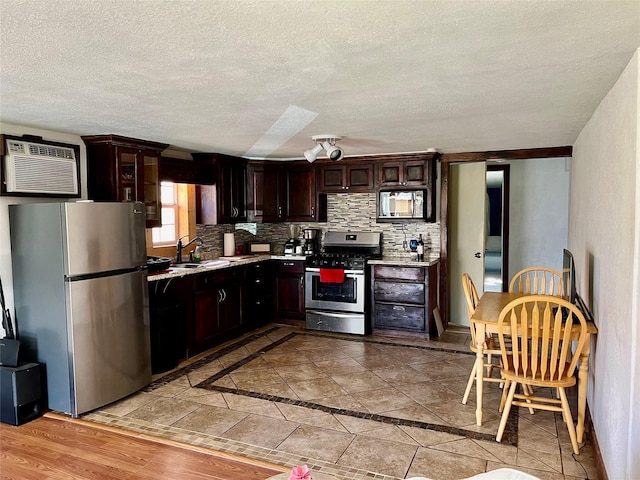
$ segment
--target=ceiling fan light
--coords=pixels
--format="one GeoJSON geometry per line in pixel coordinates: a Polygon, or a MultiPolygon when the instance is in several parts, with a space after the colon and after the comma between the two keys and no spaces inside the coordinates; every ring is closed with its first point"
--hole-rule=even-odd
{"type": "Polygon", "coordinates": [[[318,154],[322,151],[322,145],[318,144],[317,144],[311,149],[309,149],[304,151],[304,155],[308,162],[310,163],[314,162],[317,158],[318,154]]]}

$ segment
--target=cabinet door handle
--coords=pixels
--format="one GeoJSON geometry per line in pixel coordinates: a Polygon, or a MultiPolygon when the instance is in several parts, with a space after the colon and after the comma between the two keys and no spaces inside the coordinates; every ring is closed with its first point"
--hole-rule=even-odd
{"type": "Polygon", "coordinates": [[[282,215],[282,206],[278,206],[278,217],[281,217],[282,215]]]}
{"type": "Polygon", "coordinates": [[[311,217],[315,217],[315,208],[313,205],[311,208],[311,217]]]}
{"type": "Polygon", "coordinates": [[[406,310],[405,307],[401,306],[394,305],[393,308],[393,310],[401,311],[405,311],[406,310]]]}
{"type": "Polygon", "coordinates": [[[301,287],[304,287],[304,277],[300,277],[300,283],[301,287]]]}
{"type": "Polygon", "coordinates": [[[223,297],[222,298],[222,302],[226,301],[227,293],[226,295],[226,290],[224,289],[222,289],[222,293],[223,297]]]}
{"type": "Polygon", "coordinates": [[[222,291],[220,291],[222,290],[218,291],[217,296],[218,294],[218,303],[221,303],[222,301],[222,291]]]}
{"type": "Polygon", "coordinates": [[[283,266],[293,266],[296,264],[293,262],[283,262],[283,266]]]}

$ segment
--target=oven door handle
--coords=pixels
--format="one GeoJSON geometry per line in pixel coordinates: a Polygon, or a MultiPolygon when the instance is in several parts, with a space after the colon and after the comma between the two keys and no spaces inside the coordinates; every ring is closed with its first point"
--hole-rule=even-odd
{"type": "MultiPolygon", "coordinates": [[[[365,271],[359,270],[344,270],[345,275],[363,275],[365,271]]],[[[312,267],[306,267],[305,271],[310,272],[320,272],[320,268],[312,267]]]]}
{"type": "Polygon", "coordinates": [[[321,311],[321,312],[313,310],[307,310],[308,313],[314,314],[321,314],[321,315],[326,317],[343,318],[352,318],[354,317],[354,313],[341,313],[337,312],[321,311]]]}

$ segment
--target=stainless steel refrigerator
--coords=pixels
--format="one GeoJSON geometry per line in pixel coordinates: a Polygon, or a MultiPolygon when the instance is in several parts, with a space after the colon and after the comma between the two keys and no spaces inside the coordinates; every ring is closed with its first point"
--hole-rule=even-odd
{"type": "Polygon", "coordinates": [[[150,347],[145,236],[145,213],[142,203],[108,203],[77,202],[71,203],[23,204],[9,206],[16,332],[22,344],[21,358],[41,363],[45,372],[48,407],[75,417],[124,397],[146,386],[151,380],[150,347]]]}

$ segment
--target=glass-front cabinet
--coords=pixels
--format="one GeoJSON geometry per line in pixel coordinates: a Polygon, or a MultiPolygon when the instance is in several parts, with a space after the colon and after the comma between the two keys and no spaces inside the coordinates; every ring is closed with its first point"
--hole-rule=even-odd
{"type": "Polygon", "coordinates": [[[139,201],[144,203],[146,216],[146,227],[151,228],[161,225],[160,192],[158,169],[161,153],[169,145],[113,135],[82,136],[87,148],[88,198],[97,201],[119,201],[124,202],[139,201]]]}
{"type": "Polygon", "coordinates": [[[147,223],[154,222],[159,226],[161,223],[160,183],[158,174],[159,154],[146,151],[142,153],[142,160],[144,171],[144,196],[145,210],[147,219],[147,223]]]}

